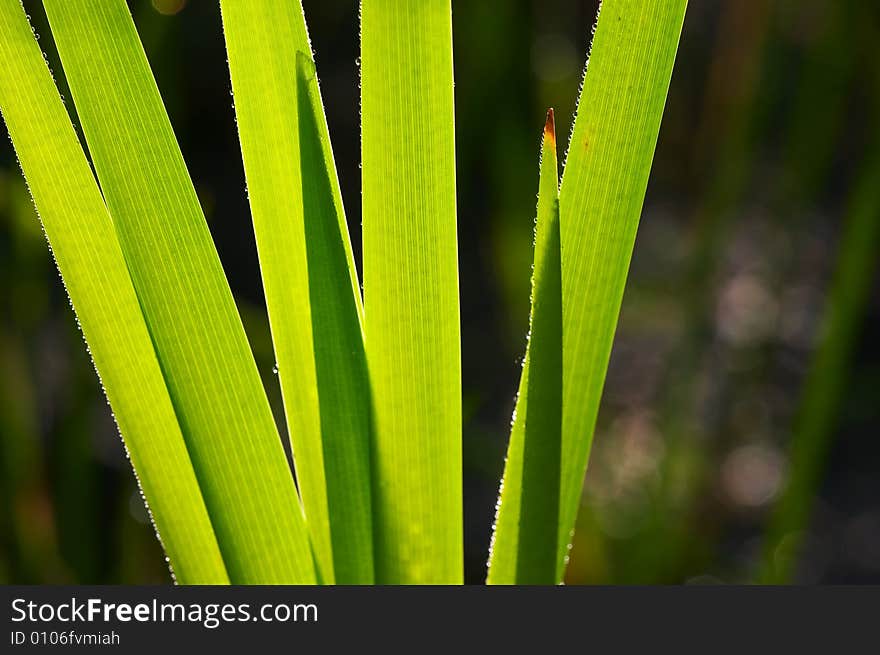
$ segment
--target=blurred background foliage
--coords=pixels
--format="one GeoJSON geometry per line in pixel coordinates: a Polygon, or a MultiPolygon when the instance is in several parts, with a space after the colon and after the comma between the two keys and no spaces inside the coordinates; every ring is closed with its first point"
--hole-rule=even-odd
{"type": "MultiPolygon", "coordinates": [[[[689,7],[626,291],[567,577],[568,583],[880,582],[880,347],[880,288],[876,263],[880,227],[880,5],[853,0],[708,0],[689,7]]],[[[546,107],[555,106],[560,133],[570,124],[597,5],[596,0],[457,0],[454,5],[463,358],[466,578],[481,582],[528,321],[529,283],[540,133],[546,107]]],[[[168,583],[170,577],[8,142],[0,153],[0,582],[168,583]]],[[[198,0],[132,0],[130,4],[276,408],[280,405],[232,108],[218,3],[198,0]]],[[[358,77],[358,9],[356,0],[304,0],[358,262],[360,237],[358,77]]],[[[69,96],[39,1],[24,0],[65,98],[69,96]]]]}

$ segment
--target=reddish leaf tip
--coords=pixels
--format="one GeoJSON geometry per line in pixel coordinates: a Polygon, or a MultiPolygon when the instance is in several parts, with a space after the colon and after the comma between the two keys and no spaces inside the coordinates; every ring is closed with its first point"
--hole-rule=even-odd
{"type": "Polygon", "coordinates": [[[553,108],[548,108],[544,130],[544,136],[545,140],[549,139],[549,140],[555,148],[556,141],[555,118],[553,108]]]}

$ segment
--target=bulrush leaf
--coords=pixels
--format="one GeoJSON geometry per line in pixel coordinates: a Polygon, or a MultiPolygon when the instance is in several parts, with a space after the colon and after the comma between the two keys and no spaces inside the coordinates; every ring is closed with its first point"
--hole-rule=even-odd
{"type": "Polygon", "coordinates": [[[233,583],[313,583],[316,576],[303,513],[266,396],[230,290],[190,178],[125,0],[46,0],[46,9],[98,178],[155,347],[230,578],[233,583]]]}
{"type": "Polygon", "coordinates": [[[0,107],[51,248],[136,473],[176,579],[184,584],[223,584],[229,580],[158,359],[107,208],[22,7],[18,0],[0,0],[0,107]]]}
{"type": "Polygon", "coordinates": [[[688,0],[605,0],[601,6],[560,187],[560,221],[562,264],[563,320],[563,380],[562,467],[557,580],[561,580],[581,495],[600,400],[636,234],[688,0]]]}
{"type": "Polygon", "coordinates": [[[321,579],[326,583],[365,584],[373,582],[373,568],[370,473],[370,397],[363,338],[361,298],[331,148],[302,9],[298,2],[222,0],[221,7],[242,152],[279,375],[300,491],[321,579]]]}
{"type": "MultiPolygon", "coordinates": [[[[569,545],[577,513],[600,400],[630,260],[682,26],[687,0],[605,0],[601,6],[559,193],[562,318],[562,356],[561,457],[554,445],[557,424],[551,421],[552,410],[557,408],[555,359],[544,366],[548,380],[540,377],[532,360],[523,372],[490,560],[489,582],[513,584],[520,581],[552,583],[562,581],[569,545]],[[548,430],[534,440],[538,461],[530,465],[529,416],[538,409],[533,393],[540,388],[550,406],[542,409],[538,430],[548,430]],[[549,522],[557,522],[555,574],[549,579],[544,558],[549,522]],[[544,484],[548,493],[559,493],[558,504],[539,497],[544,484]],[[550,476],[558,456],[560,477],[557,485],[550,476]],[[542,472],[530,474],[532,465],[542,472]],[[528,402],[521,395],[527,390],[528,402]]],[[[533,328],[545,301],[539,276],[540,216],[533,295],[533,328]]],[[[534,361],[533,349],[539,337],[531,335],[529,358],[534,361]]]]}
{"type": "Polygon", "coordinates": [[[460,341],[457,252],[451,0],[363,0],[361,7],[363,208],[365,333],[375,409],[373,475],[377,583],[461,583],[463,574],[460,341]]]}
{"type": "Polygon", "coordinates": [[[552,108],[548,113],[544,132],[541,156],[529,338],[514,416],[490,555],[488,584],[555,584],[557,566],[562,424],[562,297],[557,158],[554,114],[552,108]]]}

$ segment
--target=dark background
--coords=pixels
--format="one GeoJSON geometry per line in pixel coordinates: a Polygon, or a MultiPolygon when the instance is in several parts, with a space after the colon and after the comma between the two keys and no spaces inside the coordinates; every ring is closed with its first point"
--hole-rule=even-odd
{"type": "MultiPolygon", "coordinates": [[[[567,577],[569,583],[747,582],[754,579],[770,514],[790,471],[788,450],[808,368],[823,334],[821,327],[834,270],[851,255],[838,245],[857,189],[875,220],[880,220],[880,186],[873,190],[880,137],[880,5],[859,0],[709,0],[690,2],[626,291],[567,577]]],[[[463,368],[466,573],[468,582],[481,582],[527,326],[539,138],[547,106],[555,107],[559,132],[568,133],[597,4],[588,0],[455,0],[454,27],[463,368]]],[[[171,580],[7,139],[0,154],[0,582],[162,583],[171,580]]],[[[129,2],[276,408],[278,392],[233,115],[218,3],[206,0],[140,0],[129,2]]],[[[815,496],[794,578],[795,582],[880,582],[880,351],[880,292],[876,268],[871,266],[871,288],[841,376],[818,380],[818,397],[833,399],[828,451],[816,450],[817,482],[804,491],[804,501],[815,496]]],[[[304,0],[355,250],[360,264],[358,65],[358,10],[356,0],[304,0]]],[[[69,98],[40,3],[25,1],[64,96],[69,98]]]]}

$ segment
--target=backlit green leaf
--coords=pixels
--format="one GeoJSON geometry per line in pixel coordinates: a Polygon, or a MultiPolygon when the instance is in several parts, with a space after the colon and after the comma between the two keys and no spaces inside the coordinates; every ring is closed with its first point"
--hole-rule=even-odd
{"type": "MultiPolygon", "coordinates": [[[[541,389],[551,406],[541,415],[548,418],[559,405],[552,391],[558,373],[553,366],[546,366],[546,381],[526,366],[519,388],[528,394],[525,423],[520,423],[519,408],[527,403],[520,398],[511,439],[492,552],[489,582],[512,584],[521,581],[552,583],[561,581],[578,508],[600,400],[630,260],[685,11],[687,0],[604,0],[597,24],[559,193],[559,211],[562,294],[562,379],[560,484],[548,484],[549,469],[537,476],[529,476],[529,454],[528,415],[537,410],[534,389],[541,389]],[[555,575],[550,578],[534,550],[546,544],[546,531],[551,518],[557,522],[555,575]],[[540,495],[559,491],[558,516],[540,495]],[[533,512],[550,512],[550,520],[533,521],[533,512]],[[529,557],[520,567],[514,556],[529,557]]],[[[536,283],[533,290],[533,306],[540,307],[544,302],[537,272],[539,252],[536,245],[536,283]]],[[[547,425],[544,446],[553,442],[555,425],[547,425]]],[[[551,449],[543,454],[549,467],[551,449]]]]}
{"type": "Polygon", "coordinates": [[[115,225],[126,262],[156,350],[232,583],[310,583],[316,578],[302,510],[265,393],[236,308],[200,206],[126,3],[122,0],[46,0],[46,10],[104,197],[115,225]]]}
{"type": "Polygon", "coordinates": [[[184,583],[214,584],[228,582],[226,570],[154,348],[107,208],[19,1],[1,0],[0,9],[0,108],[65,285],[151,512],[177,581],[184,583]]]}
{"type": "Polygon", "coordinates": [[[373,569],[369,440],[370,430],[370,398],[361,321],[361,298],[331,148],[303,14],[298,2],[222,0],[221,6],[240,138],[280,381],[299,485],[314,549],[323,582],[372,583],[373,569]]]}
{"type": "Polygon", "coordinates": [[[629,265],[688,0],[606,0],[602,4],[567,155],[560,191],[563,309],[563,421],[562,470],[557,578],[561,580],[581,494],[600,400],[629,265]]]}
{"type": "Polygon", "coordinates": [[[556,572],[560,488],[562,420],[562,302],[557,157],[554,116],[550,109],[544,131],[541,159],[529,338],[515,411],[490,556],[488,584],[555,584],[556,572]]]}
{"type": "Polygon", "coordinates": [[[460,583],[463,575],[460,342],[456,218],[451,0],[363,0],[361,7],[362,83],[362,161],[365,332],[375,408],[374,465],[374,509],[377,583],[460,583]]]}

